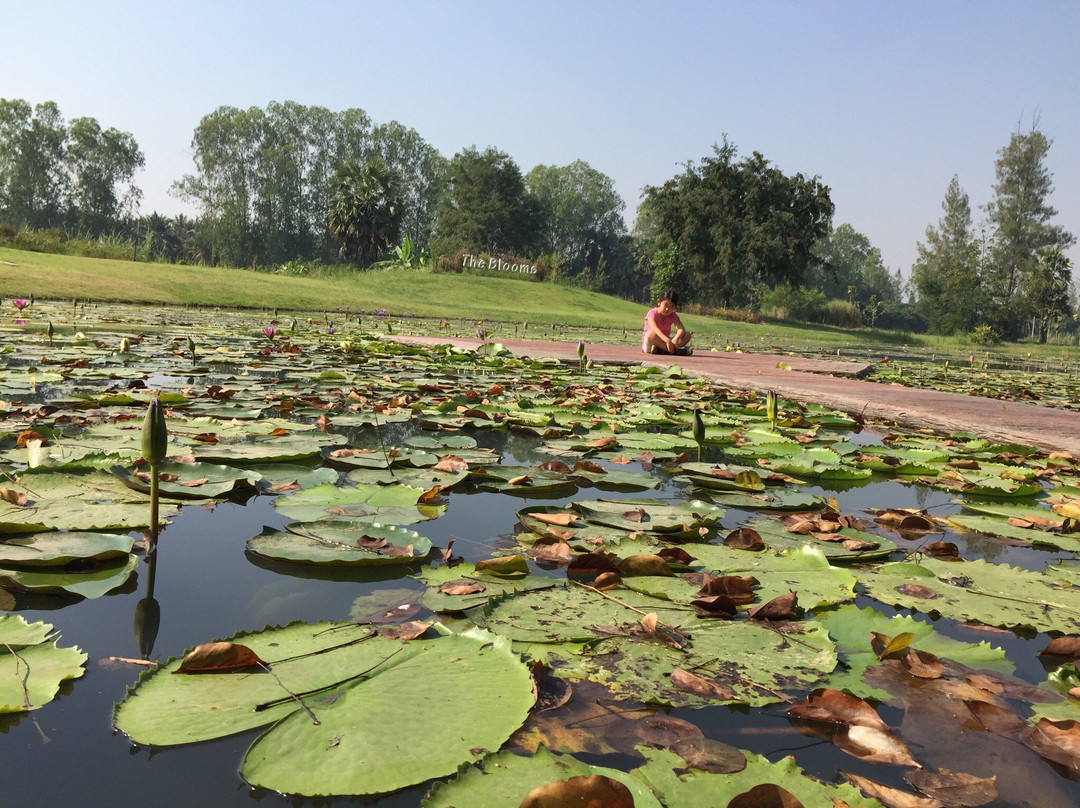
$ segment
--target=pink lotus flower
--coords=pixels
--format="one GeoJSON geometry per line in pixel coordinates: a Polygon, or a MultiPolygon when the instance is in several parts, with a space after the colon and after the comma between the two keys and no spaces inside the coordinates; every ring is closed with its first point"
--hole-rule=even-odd
{"type": "Polygon", "coordinates": [[[12,302],[15,307],[20,311],[21,311],[30,305],[30,301],[28,299],[16,298],[12,302]]]}
{"type": "Polygon", "coordinates": [[[269,326],[263,329],[264,334],[267,338],[272,340],[275,336],[277,332],[275,327],[269,326]]]}

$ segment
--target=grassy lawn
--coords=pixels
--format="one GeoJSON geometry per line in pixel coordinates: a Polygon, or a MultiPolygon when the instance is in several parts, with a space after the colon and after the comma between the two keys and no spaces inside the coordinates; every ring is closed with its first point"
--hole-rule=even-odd
{"type": "MultiPolygon", "coordinates": [[[[0,299],[35,296],[39,300],[117,302],[155,305],[270,310],[307,314],[348,310],[354,313],[383,309],[395,316],[407,311],[427,320],[490,321],[504,324],[498,336],[508,339],[511,325],[529,323],[521,337],[578,339],[584,331],[590,341],[633,341],[647,307],[617,298],[560,285],[508,278],[471,275],[435,274],[429,271],[397,269],[357,272],[330,270],[303,276],[290,276],[233,268],[173,265],[48,254],[0,248],[0,299]],[[552,323],[569,325],[570,329],[549,329],[552,323]]],[[[902,333],[869,328],[848,330],[822,325],[769,321],[759,324],[730,321],[706,316],[684,315],[684,321],[696,334],[695,345],[722,347],[737,343],[750,350],[774,347],[833,352],[837,349],[880,348],[966,356],[987,350],[962,339],[902,333]]],[[[1030,352],[1036,356],[1075,360],[1080,354],[1076,346],[1009,344],[992,346],[992,353],[1020,358],[1030,352]]]]}

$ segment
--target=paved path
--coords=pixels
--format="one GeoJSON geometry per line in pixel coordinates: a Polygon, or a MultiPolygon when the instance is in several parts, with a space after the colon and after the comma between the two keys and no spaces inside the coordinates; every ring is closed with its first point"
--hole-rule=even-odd
{"type": "MultiPolygon", "coordinates": [[[[667,365],[679,363],[687,374],[704,377],[735,390],[775,390],[781,397],[813,403],[879,421],[947,433],[966,430],[996,441],[1034,445],[1048,451],[1065,451],[1080,459],[1080,415],[1071,411],[1022,403],[859,380],[869,369],[868,365],[843,360],[812,359],[774,354],[699,352],[690,357],[645,356],[638,346],[592,344],[587,347],[588,358],[597,361],[667,365]],[[790,366],[790,371],[776,367],[781,361],[790,366]]],[[[514,355],[548,357],[576,361],[576,343],[514,340],[500,340],[514,355]]],[[[451,343],[472,349],[479,345],[479,340],[402,336],[401,342],[430,345],[451,343]]]]}

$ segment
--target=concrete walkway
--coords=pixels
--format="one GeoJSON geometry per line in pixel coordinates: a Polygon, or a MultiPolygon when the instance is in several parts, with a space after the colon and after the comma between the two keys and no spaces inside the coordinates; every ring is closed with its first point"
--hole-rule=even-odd
{"type": "MultiPolygon", "coordinates": [[[[1022,403],[864,381],[859,378],[869,370],[869,365],[837,359],[812,359],[774,354],[699,352],[690,357],[643,355],[639,346],[588,344],[587,355],[593,361],[660,365],[679,364],[687,374],[702,377],[734,390],[776,391],[781,397],[816,404],[882,422],[945,433],[968,431],[995,441],[1033,445],[1048,451],[1065,451],[1080,459],[1080,415],[1071,411],[1022,403]],[[791,370],[777,368],[783,361],[791,370]]],[[[577,362],[576,343],[514,340],[500,340],[515,356],[550,357],[577,362]]],[[[468,348],[477,348],[480,340],[402,336],[400,342],[423,345],[452,344],[468,348]]]]}

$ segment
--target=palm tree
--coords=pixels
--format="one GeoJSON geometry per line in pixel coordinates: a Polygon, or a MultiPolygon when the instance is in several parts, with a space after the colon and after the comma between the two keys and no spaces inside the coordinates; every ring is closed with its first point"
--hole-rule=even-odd
{"type": "Polygon", "coordinates": [[[340,254],[343,259],[355,261],[359,266],[366,266],[376,261],[399,237],[402,217],[400,199],[401,178],[397,172],[390,169],[382,158],[377,156],[368,159],[362,166],[352,161],[338,168],[332,181],[332,191],[328,212],[329,231],[341,241],[340,254]]]}

